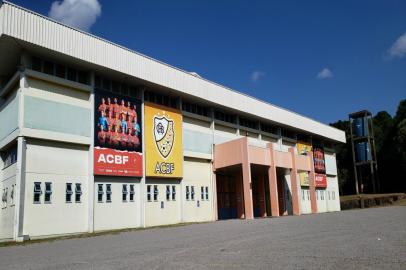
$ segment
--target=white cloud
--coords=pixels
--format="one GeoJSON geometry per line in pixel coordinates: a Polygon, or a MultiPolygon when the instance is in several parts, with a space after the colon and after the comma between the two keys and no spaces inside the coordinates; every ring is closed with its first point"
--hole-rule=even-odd
{"type": "Polygon", "coordinates": [[[320,79],[328,79],[333,77],[333,73],[327,68],[323,68],[317,75],[317,78],[320,79]]]}
{"type": "Polygon", "coordinates": [[[265,76],[265,72],[259,71],[253,71],[251,75],[251,81],[255,83],[256,82],[258,82],[261,78],[265,76]]]}
{"type": "Polygon", "coordinates": [[[54,1],[51,6],[49,13],[49,17],[56,20],[73,27],[78,28],[85,31],[89,31],[90,27],[97,21],[97,17],[101,15],[101,6],[98,0],[65,0],[61,1],[54,1]]]}
{"type": "Polygon", "coordinates": [[[387,52],[390,58],[394,58],[397,57],[401,58],[406,55],[406,32],[398,38],[393,45],[389,48],[387,52]]]}

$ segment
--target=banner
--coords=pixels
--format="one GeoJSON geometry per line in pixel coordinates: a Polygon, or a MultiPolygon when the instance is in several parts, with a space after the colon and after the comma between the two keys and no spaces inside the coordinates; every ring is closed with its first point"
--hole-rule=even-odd
{"type": "Polygon", "coordinates": [[[298,154],[301,155],[307,155],[308,152],[312,151],[312,147],[311,144],[303,142],[298,142],[297,145],[298,154]]]}
{"type": "Polygon", "coordinates": [[[300,184],[302,186],[309,186],[309,173],[307,172],[299,172],[300,184]]]}
{"type": "Polygon", "coordinates": [[[146,176],[154,177],[175,178],[181,178],[183,174],[182,129],[182,115],[180,110],[146,102],[145,105],[145,145],[148,150],[146,153],[146,176]]]}
{"type": "Polygon", "coordinates": [[[141,102],[136,99],[107,92],[97,90],[95,94],[95,105],[94,164],[94,175],[101,175],[130,176],[142,177],[142,166],[141,115],[141,102]]]}
{"type": "Polygon", "coordinates": [[[328,187],[327,186],[327,180],[326,175],[322,174],[315,174],[315,187],[324,188],[328,187]]]}
{"type": "Polygon", "coordinates": [[[325,163],[324,152],[323,148],[319,147],[314,147],[313,155],[314,161],[314,169],[316,173],[318,173],[325,174],[326,172],[325,163]]]}

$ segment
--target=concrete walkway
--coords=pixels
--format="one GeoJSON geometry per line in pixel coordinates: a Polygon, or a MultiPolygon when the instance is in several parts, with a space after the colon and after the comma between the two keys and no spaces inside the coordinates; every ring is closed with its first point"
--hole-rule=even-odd
{"type": "Polygon", "coordinates": [[[6,247],[0,248],[0,269],[166,269],[406,269],[406,207],[401,206],[348,211],[293,217],[259,219],[250,221],[234,220],[167,228],[161,228],[79,239],[72,239],[21,246],[6,247]]]}

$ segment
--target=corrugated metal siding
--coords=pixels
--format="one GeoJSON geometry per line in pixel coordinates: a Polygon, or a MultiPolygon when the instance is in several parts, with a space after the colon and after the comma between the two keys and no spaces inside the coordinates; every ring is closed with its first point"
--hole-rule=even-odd
{"type": "Polygon", "coordinates": [[[96,37],[68,27],[9,3],[5,3],[1,8],[5,14],[2,31],[8,35],[85,61],[99,65],[170,88],[229,107],[283,124],[339,141],[344,142],[346,137],[343,132],[313,120],[231,90],[209,81],[202,79],[170,66],[96,37]]]}

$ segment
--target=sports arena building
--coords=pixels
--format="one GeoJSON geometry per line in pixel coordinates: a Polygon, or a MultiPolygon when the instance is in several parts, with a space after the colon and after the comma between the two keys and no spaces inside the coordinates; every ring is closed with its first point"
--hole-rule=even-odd
{"type": "Polygon", "coordinates": [[[0,215],[0,240],[19,240],[118,229],[234,218],[251,219],[257,217],[310,214],[340,210],[336,161],[332,144],[345,142],[344,132],[295,113],[243,94],[207,80],[194,73],[184,71],[110,42],[64,25],[8,2],[3,2],[0,9],[0,191],[2,196],[0,215]]]}

